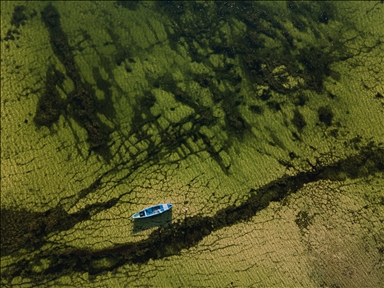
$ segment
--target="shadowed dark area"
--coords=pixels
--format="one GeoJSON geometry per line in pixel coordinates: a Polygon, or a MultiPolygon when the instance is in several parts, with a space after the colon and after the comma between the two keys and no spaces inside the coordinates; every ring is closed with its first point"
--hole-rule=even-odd
{"type": "Polygon", "coordinates": [[[172,210],[168,210],[170,211],[167,211],[162,214],[152,217],[141,219],[135,219],[134,221],[134,225],[132,233],[135,234],[148,229],[155,227],[168,227],[172,225],[172,210]]]}
{"type": "Polygon", "coordinates": [[[25,25],[25,22],[28,18],[26,14],[25,13],[26,7],[23,5],[17,5],[19,6],[15,6],[13,14],[12,13],[11,24],[18,28],[21,26],[19,25],[25,25]]]}
{"type": "MultiPolygon", "coordinates": [[[[71,47],[69,46],[67,37],[61,27],[60,16],[57,10],[53,4],[49,4],[44,9],[41,14],[43,21],[49,32],[51,45],[54,53],[66,69],[66,76],[51,67],[47,74],[45,91],[39,100],[36,111],[35,122],[37,126],[44,126],[51,127],[58,119],[60,115],[64,112],[78,122],[88,133],[88,142],[90,146],[90,150],[99,154],[108,162],[112,157],[107,146],[109,139],[110,130],[107,125],[103,124],[98,117],[97,112],[102,113],[96,107],[104,107],[104,111],[115,111],[111,102],[105,102],[99,105],[94,90],[90,84],[82,82],[79,72],[77,70],[71,47]],[[60,86],[67,75],[73,81],[75,89],[67,95],[67,100],[61,99],[55,85],[60,86]]],[[[109,89],[99,80],[98,86],[107,91],[109,89]]]]}

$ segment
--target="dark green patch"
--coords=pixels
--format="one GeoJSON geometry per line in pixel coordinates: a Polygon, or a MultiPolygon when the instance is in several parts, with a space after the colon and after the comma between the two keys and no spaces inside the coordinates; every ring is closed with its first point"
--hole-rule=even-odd
{"type": "Polygon", "coordinates": [[[367,177],[368,175],[372,175],[378,172],[384,172],[384,155],[383,150],[379,150],[373,153],[371,151],[373,145],[372,141],[365,146],[361,145],[359,148],[360,154],[355,156],[351,157],[344,161],[340,161],[328,167],[321,173],[320,177],[323,179],[328,179],[338,181],[343,180],[347,177],[351,179],[355,179],[359,177],[367,177]]]}
{"type": "Polygon", "coordinates": [[[250,126],[244,119],[239,111],[238,106],[236,101],[232,101],[235,99],[227,99],[229,100],[223,102],[222,106],[225,113],[225,117],[226,127],[231,134],[237,137],[242,137],[246,131],[250,128],[250,126]]]}
{"type": "Polygon", "coordinates": [[[116,114],[116,112],[112,104],[111,106],[111,103],[113,103],[112,94],[111,88],[112,86],[111,82],[107,80],[104,80],[100,73],[100,71],[97,67],[93,67],[93,78],[95,79],[97,88],[101,91],[102,91],[104,95],[104,99],[100,100],[96,100],[95,96],[95,107],[98,112],[107,115],[111,118],[115,118],[116,114]]]}
{"type": "Polygon", "coordinates": [[[180,88],[176,86],[175,85],[171,91],[173,93],[176,100],[188,106],[193,108],[197,108],[197,103],[193,100],[191,96],[180,88]]]}
{"type": "Polygon", "coordinates": [[[267,102],[267,106],[272,110],[275,112],[279,111],[281,110],[281,106],[280,103],[279,103],[276,101],[272,100],[272,101],[267,102]]]}
{"type": "Polygon", "coordinates": [[[313,217],[309,216],[309,214],[305,211],[300,211],[296,216],[295,222],[301,231],[303,233],[305,229],[307,229],[310,224],[311,224],[313,217]]]}
{"type": "Polygon", "coordinates": [[[307,101],[308,101],[308,97],[302,94],[299,94],[294,102],[295,105],[298,106],[304,106],[307,101]]]}
{"type": "Polygon", "coordinates": [[[116,3],[117,5],[127,9],[130,10],[134,11],[138,9],[138,5],[140,4],[140,1],[129,1],[120,0],[116,1],[116,3]]]}
{"type": "Polygon", "coordinates": [[[209,87],[211,78],[213,78],[208,75],[204,74],[197,74],[194,76],[194,80],[203,88],[205,88],[209,87]]]}
{"type": "Polygon", "coordinates": [[[217,103],[223,100],[225,96],[224,93],[223,93],[214,85],[210,85],[209,88],[212,95],[212,100],[216,103],[217,103]]]}
{"type": "Polygon", "coordinates": [[[57,122],[62,112],[65,108],[66,104],[66,100],[62,99],[56,87],[57,86],[62,88],[62,86],[65,76],[59,71],[50,66],[47,71],[46,76],[45,91],[40,97],[38,103],[36,111],[36,115],[34,118],[35,123],[39,126],[51,127],[53,123],[57,122]]]}
{"type": "MultiPolygon", "coordinates": [[[[20,35],[20,31],[19,33],[17,29],[8,29],[8,30],[5,37],[1,40],[7,41],[11,41],[10,40],[12,41],[15,40],[17,36],[14,35],[20,35]]],[[[9,48],[9,46],[6,47],[9,48]]]]}
{"type": "MultiPolygon", "coordinates": [[[[98,88],[102,90],[105,94],[106,101],[98,101],[95,92],[90,84],[82,82],[81,77],[78,73],[72,51],[73,49],[69,46],[67,37],[61,27],[60,16],[56,8],[52,4],[48,4],[41,13],[43,21],[49,32],[51,46],[55,54],[64,66],[66,71],[67,76],[71,79],[75,86],[75,90],[68,94],[65,106],[70,107],[64,111],[79,123],[88,133],[88,142],[90,146],[90,151],[94,151],[100,155],[108,162],[111,157],[107,144],[109,140],[110,129],[98,119],[97,113],[108,113],[113,116],[114,110],[111,101],[110,85],[102,79],[99,73],[94,70],[94,74],[98,88]]],[[[58,83],[52,82],[58,78],[47,77],[46,86],[46,93],[41,97],[36,111],[35,122],[38,126],[44,125],[49,127],[57,120],[60,114],[64,109],[64,103],[60,100],[55,87],[58,83]]],[[[47,73],[48,76],[52,73],[47,73]]]]}
{"type": "Polygon", "coordinates": [[[1,256],[9,255],[21,249],[26,249],[30,251],[37,250],[45,244],[47,235],[52,232],[57,231],[64,231],[72,228],[75,224],[89,219],[89,213],[84,210],[78,213],[69,214],[59,207],[57,207],[44,212],[32,212],[22,209],[23,210],[1,209],[1,256]]]}
{"type": "Polygon", "coordinates": [[[292,120],[291,119],[292,124],[296,127],[299,132],[301,133],[303,129],[306,125],[306,122],[302,114],[296,109],[295,111],[294,109],[294,116],[292,120]]]}
{"type": "Polygon", "coordinates": [[[18,5],[14,7],[14,10],[11,19],[11,25],[13,25],[17,28],[19,28],[20,25],[25,25],[25,22],[28,18],[25,13],[26,7],[23,5],[18,5]]]}
{"type": "Polygon", "coordinates": [[[323,106],[318,109],[318,117],[320,122],[324,123],[328,127],[332,125],[332,121],[334,116],[332,111],[330,107],[325,107],[323,106]]]}
{"type": "Polygon", "coordinates": [[[251,111],[256,114],[262,114],[263,111],[261,106],[256,105],[252,105],[250,106],[249,107],[250,111],[251,111]]]}
{"type": "MultiPolygon", "coordinates": [[[[23,5],[18,5],[14,7],[14,10],[10,21],[11,25],[17,27],[13,29],[9,28],[5,36],[2,40],[7,41],[12,41],[16,39],[19,39],[18,35],[20,35],[20,33],[17,28],[21,27],[20,26],[20,25],[24,26],[28,17],[25,13],[26,7],[23,5]]],[[[35,16],[32,13],[31,17],[35,16]]],[[[9,48],[9,45],[5,47],[9,48]]]]}
{"type": "Polygon", "coordinates": [[[313,23],[319,22],[324,24],[328,24],[330,20],[334,20],[335,16],[335,8],[332,4],[334,3],[324,2],[319,2],[313,3],[305,2],[291,1],[287,1],[287,8],[293,12],[291,15],[290,19],[294,19],[296,18],[301,20],[304,19],[312,19],[313,23]]]}
{"type": "Polygon", "coordinates": [[[263,90],[262,95],[261,94],[260,99],[264,101],[268,101],[272,96],[270,91],[268,90],[263,90]]]}
{"type": "Polygon", "coordinates": [[[178,17],[183,14],[185,13],[186,9],[185,7],[188,3],[185,1],[158,1],[155,3],[159,6],[157,7],[162,10],[166,13],[175,16],[173,17],[178,17]]]}
{"type": "MultiPolygon", "coordinates": [[[[115,54],[115,61],[116,65],[120,66],[125,60],[130,58],[131,56],[127,49],[117,49],[117,52],[115,54]]],[[[117,48],[121,48],[123,47],[119,47],[117,48]]],[[[113,43],[116,44],[116,42],[113,43]]],[[[110,34],[111,36],[111,33],[110,34]]]]}
{"type": "Polygon", "coordinates": [[[325,78],[331,75],[330,64],[334,62],[335,60],[331,53],[319,48],[314,47],[307,48],[301,49],[298,57],[298,61],[305,67],[305,71],[300,75],[305,81],[307,88],[315,91],[320,93],[323,89],[323,82],[325,78]]]}
{"type": "MultiPolygon", "coordinates": [[[[238,2],[235,9],[231,8],[237,12],[232,12],[234,16],[247,25],[247,30],[243,39],[237,42],[235,50],[239,52],[240,58],[251,82],[252,80],[261,85],[268,85],[271,89],[283,94],[290,93],[291,90],[284,87],[284,78],[276,79],[272,72],[275,68],[284,65],[289,75],[299,76],[305,80],[305,88],[313,90],[317,92],[321,92],[323,88],[323,82],[325,78],[331,75],[330,64],[337,60],[333,53],[337,50],[339,55],[343,55],[342,45],[337,45],[325,47],[318,47],[314,46],[301,49],[299,52],[291,53],[297,49],[292,36],[280,23],[277,16],[274,11],[260,3],[254,2],[238,2]],[[268,49],[264,46],[264,39],[270,38],[281,43],[280,48],[268,49]],[[305,68],[301,69],[298,62],[305,68]]],[[[312,3],[310,5],[289,1],[286,6],[294,12],[288,15],[288,19],[301,31],[311,31],[319,36],[318,38],[325,38],[331,42],[318,26],[318,22],[327,23],[329,20],[334,18],[332,4],[312,3]]],[[[226,5],[221,5],[221,10],[226,5]]]]}
{"type": "Polygon", "coordinates": [[[290,152],[289,155],[290,159],[293,159],[298,158],[298,155],[294,152],[290,152]]]}

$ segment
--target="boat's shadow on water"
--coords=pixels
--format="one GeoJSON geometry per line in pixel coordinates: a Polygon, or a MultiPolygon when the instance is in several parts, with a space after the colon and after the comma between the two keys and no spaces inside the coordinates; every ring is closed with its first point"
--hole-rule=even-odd
{"type": "Polygon", "coordinates": [[[155,227],[166,227],[171,225],[172,223],[172,209],[161,214],[151,217],[140,219],[134,219],[134,225],[132,233],[133,234],[155,227]]]}

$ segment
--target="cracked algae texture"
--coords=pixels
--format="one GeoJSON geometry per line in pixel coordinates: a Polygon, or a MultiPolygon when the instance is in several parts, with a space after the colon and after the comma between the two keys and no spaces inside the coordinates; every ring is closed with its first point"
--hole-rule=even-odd
{"type": "Polygon", "coordinates": [[[101,1],[79,2],[9,2],[1,1],[1,286],[8,287],[82,286],[89,287],[377,287],[383,286],[384,144],[384,55],[383,4],[379,2],[176,2],[170,1],[148,2],[101,1]],[[131,214],[156,203],[173,203],[172,210],[156,217],[132,221],[131,214]]]}

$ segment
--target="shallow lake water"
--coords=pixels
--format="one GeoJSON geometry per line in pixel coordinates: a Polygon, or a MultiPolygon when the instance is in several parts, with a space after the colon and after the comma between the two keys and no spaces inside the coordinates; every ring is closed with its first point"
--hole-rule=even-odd
{"type": "Polygon", "coordinates": [[[231,2],[131,1],[1,1],[1,287],[250,287],[380,287],[383,282],[383,223],[379,215],[384,215],[384,26],[382,2],[235,1],[231,2]],[[134,213],[160,203],[172,203],[172,209],[149,218],[131,219],[134,213]]]}

